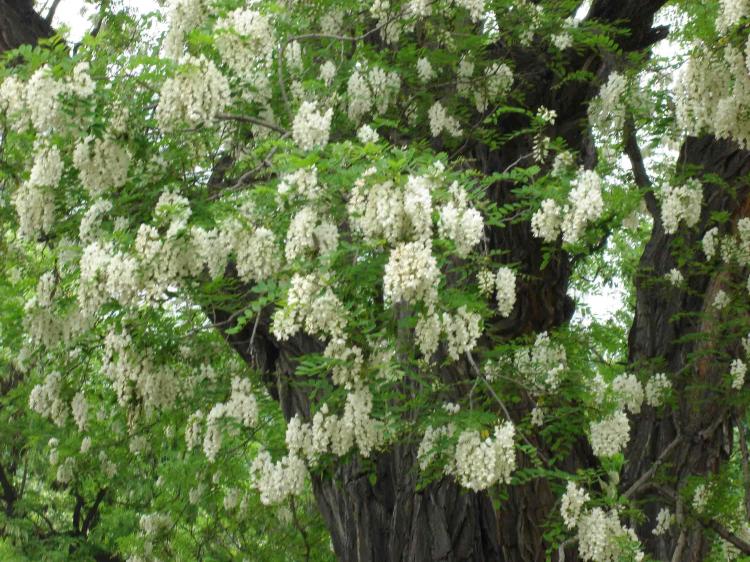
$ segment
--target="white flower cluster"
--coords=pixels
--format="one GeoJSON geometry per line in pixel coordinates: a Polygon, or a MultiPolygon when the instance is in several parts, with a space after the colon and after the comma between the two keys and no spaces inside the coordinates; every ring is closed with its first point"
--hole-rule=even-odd
{"type": "Polygon", "coordinates": [[[51,67],[45,65],[39,68],[26,83],[14,76],[7,77],[0,84],[0,109],[8,118],[10,127],[16,131],[23,131],[31,124],[39,135],[47,135],[54,129],[59,129],[69,124],[75,125],[76,121],[63,112],[62,97],[69,95],[85,98],[94,93],[95,86],[89,74],[89,66],[87,62],[79,62],[73,69],[72,75],[61,80],[56,79],[53,75],[51,67]]]}
{"type": "Polygon", "coordinates": [[[260,493],[260,500],[265,505],[273,505],[278,504],[290,497],[301,494],[304,488],[304,483],[308,473],[304,461],[295,455],[287,455],[275,463],[266,450],[261,450],[253,461],[250,469],[252,482],[260,493]]]}
{"type": "Polygon", "coordinates": [[[459,6],[468,10],[471,18],[474,22],[478,22],[480,20],[486,15],[485,10],[485,0],[457,0],[456,4],[459,6]]]}
{"type": "Polygon", "coordinates": [[[55,424],[61,427],[65,424],[68,416],[68,410],[66,402],[61,398],[62,378],[59,372],[55,371],[47,375],[43,384],[35,385],[29,396],[29,407],[36,412],[43,416],[48,417],[53,420],[55,424]]]}
{"type": "Polygon", "coordinates": [[[417,60],[416,67],[417,75],[420,82],[425,83],[435,78],[436,74],[430,62],[427,58],[422,57],[417,60]]]}
{"type": "Polygon", "coordinates": [[[697,179],[690,179],[684,185],[676,186],[665,185],[662,190],[662,199],[661,216],[666,234],[672,234],[676,233],[679,223],[684,222],[687,227],[692,227],[699,221],[703,196],[702,184],[697,179]]]}
{"type": "Polygon", "coordinates": [[[616,376],[612,383],[612,388],[617,397],[620,408],[625,409],[634,414],[640,413],[644,398],[644,391],[643,387],[635,375],[626,373],[616,376]]]}
{"type": "Polygon", "coordinates": [[[171,531],[173,524],[171,516],[166,513],[154,513],[150,514],[145,514],[141,516],[139,523],[141,531],[144,535],[150,536],[162,534],[171,531]]]}
{"type": "Polygon", "coordinates": [[[626,413],[621,410],[614,413],[608,417],[598,422],[592,422],[590,426],[590,441],[594,454],[599,457],[611,457],[624,450],[629,440],[629,435],[630,429],[629,422],[626,413]]]}
{"type": "Polygon", "coordinates": [[[495,427],[494,435],[483,440],[479,432],[475,430],[465,430],[459,436],[455,452],[455,465],[452,472],[461,485],[475,491],[484,490],[497,483],[509,483],[511,475],[516,467],[516,461],[514,443],[515,427],[509,421],[495,427]]]}
{"type": "MultiPolygon", "coordinates": [[[[613,510],[607,512],[598,507],[592,509],[581,517],[578,526],[579,555],[583,561],[600,562],[618,562],[627,551],[624,548],[627,543],[638,544],[637,536],[632,529],[624,527],[620,522],[617,512],[613,510]]],[[[643,554],[639,552],[635,555],[637,560],[643,559],[643,554]]]]}
{"type": "Polygon", "coordinates": [[[214,235],[198,228],[192,229],[194,243],[200,241],[198,253],[203,257],[213,278],[223,274],[227,261],[227,251],[234,252],[238,277],[246,281],[263,281],[277,273],[281,266],[281,261],[280,251],[274,233],[265,227],[251,228],[244,227],[237,221],[230,221],[222,226],[221,231],[214,235]],[[216,242],[218,238],[224,251],[218,250],[216,242]]]}
{"type": "Polygon", "coordinates": [[[722,310],[728,306],[730,302],[730,298],[728,294],[723,290],[718,290],[715,295],[711,306],[717,310],[722,310]]]}
{"type": "Polygon", "coordinates": [[[318,198],[322,190],[322,186],[319,184],[318,177],[317,167],[314,165],[306,168],[301,168],[292,173],[283,175],[277,187],[278,194],[285,198],[295,194],[306,200],[312,201],[318,198]]]}
{"type": "Polygon", "coordinates": [[[94,202],[84,214],[81,220],[79,228],[79,238],[83,244],[88,244],[93,243],[99,236],[99,232],[102,219],[112,208],[112,203],[103,199],[99,199],[94,202]]]}
{"type": "Polygon", "coordinates": [[[307,256],[314,252],[324,255],[335,251],[338,245],[338,230],[335,224],[324,218],[320,217],[312,206],[304,207],[293,217],[286,235],[285,250],[286,259],[291,262],[298,258],[307,256]]]}
{"type": "Polygon", "coordinates": [[[295,273],[291,280],[286,300],[286,306],[278,310],[274,315],[272,331],[275,337],[281,341],[286,341],[301,329],[310,335],[317,335],[325,337],[341,337],[346,324],[345,311],[344,306],[332,290],[321,278],[314,274],[303,276],[295,273]]]}
{"type": "Polygon", "coordinates": [[[750,2],[747,0],[720,0],[719,14],[716,20],[716,28],[721,33],[725,33],[741,21],[741,19],[750,15],[750,2]]]}
{"type": "Polygon", "coordinates": [[[111,382],[120,405],[125,408],[137,403],[149,416],[152,412],[173,407],[182,390],[179,377],[169,366],[156,366],[148,355],[139,352],[128,334],[110,331],[105,338],[104,357],[102,363],[102,371],[111,382]]]}
{"type": "Polygon", "coordinates": [[[270,63],[273,56],[275,45],[275,40],[272,22],[269,17],[254,10],[245,8],[234,10],[225,17],[218,21],[215,28],[216,34],[215,44],[222,59],[233,72],[250,84],[257,87],[258,78],[263,75],[262,68],[270,63]]]}
{"type": "Polygon", "coordinates": [[[680,270],[676,268],[672,268],[665,276],[667,280],[671,285],[675,287],[679,287],[684,281],[684,277],[680,271],[680,270]]]}
{"type": "Polygon", "coordinates": [[[707,131],[719,138],[734,139],[742,148],[747,148],[750,143],[750,124],[746,118],[750,102],[750,74],[747,69],[747,61],[740,49],[728,41],[719,53],[701,44],[695,46],[692,55],[681,74],[676,86],[677,98],[676,114],[678,125],[689,134],[697,135],[707,131]]]}
{"type": "Polygon", "coordinates": [[[368,187],[365,179],[375,171],[371,169],[356,181],[347,205],[350,223],[355,231],[363,235],[368,243],[384,238],[393,245],[404,239],[413,239],[426,242],[432,237],[432,191],[435,187],[433,177],[410,175],[402,188],[390,180],[368,187]]]}
{"type": "MultiPolygon", "coordinates": [[[[481,334],[481,315],[470,312],[462,305],[455,314],[443,313],[442,318],[442,329],[446,337],[448,355],[456,362],[462,354],[472,351],[475,346],[478,339],[481,334]]],[[[430,357],[426,353],[425,357],[430,357]]]]}
{"type": "Polygon", "coordinates": [[[510,90],[514,81],[513,71],[506,64],[500,63],[494,63],[486,68],[484,73],[485,77],[484,84],[484,88],[479,87],[473,89],[474,100],[477,111],[481,113],[485,112],[489,106],[490,102],[505,96],[510,90]]]}
{"type": "Polygon", "coordinates": [[[166,57],[174,59],[179,59],[183,52],[185,36],[194,29],[200,26],[206,15],[206,11],[205,0],[172,0],[169,6],[169,10],[167,18],[168,24],[168,29],[164,41],[164,52],[166,57]]]}
{"type": "Polygon", "coordinates": [[[611,72],[607,82],[601,87],[598,97],[589,105],[589,118],[593,126],[597,128],[602,134],[617,134],[623,130],[626,111],[625,99],[628,88],[627,78],[619,72],[611,72]]]}
{"type": "Polygon", "coordinates": [[[513,310],[517,299],[516,292],[516,273],[506,265],[498,269],[495,279],[496,297],[498,305],[498,310],[501,316],[508,318],[513,310]]]}
{"type": "Polygon", "coordinates": [[[600,217],[603,211],[603,203],[601,189],[601,179],[596,172],[589,170],[582,170],[578,175],[574,183],[574,187],[568,197],[568,202],[562,209],[553,199],[547,199],[543,201],[540,209],[532,216],[531,226],[533,235],[549,242],[553,242],[561,231],[563,235],[563,241],[567,243],[576,243],[587,225],[600,217]]]}
{"type": "Polygon", "coordinates": [[[662,405],[672,387],[671,383],[665,373],[657,373],[648,380],[645,386],[645,400],[648,405],[654,407],[658,407],[662,405]]]}
{"type": "Polygon", "coordinates": [[[589,493],[578,487],[573,481],[568,481],[566,491],[561,500],[561,514],[565,524],[568,529],[574,529],[578,524],[582,510],[586,502],[590,500],[589,493]]]}
{"type": "Polygon", "coordinates": [[[477,272],[477,285],[481,294],[486,297],[491,297],[495,291],[496,285],[496,274],[486,268],[477,272]]]}
{"type": "Polygon", "coordinates": [[[86,429],[88,418],[88,404],[83,393],[79,391],[75,394],[73,399],[71,402],[71,408],[75,422],[81,432],[85,431],[86,429]]]}
{"type": "Polygon", "coordinates": [[[13,196],[13,203],[19,218],[19,233],[23,238],[34,239],[40,234],[45,234],[51,231],[54,221],[54,195],[52,189],[58,185],[62,176],[64,166],[59,149],[53,145],[37,144],[34,159],[29,178],[16,192],[13,196]]]}
{"type": "Polygon", "coordinates": [[[332,117],[334,109],[330,108],[322,114],[318,109],[318,105],[314,102],[304,101],[301,105],[297,113],[294,118],[292,128],[292,137],[301,150],[308,151],[318,148],[323,148],[328,144],[332,117]]]}
{"type": "Polygon", "coordinates": [[[77,144],[73,154],[73,163],[78,170],[80,179],[82,184],[92,197],[97,197],[108,189],[117,189],[126,183],[130,161],[130,155],[126,149],[121,146],[111,138],[107,137],[100,139],[88,136],[77,144]]]}
{"type": "Polygon", "coordinates": [[[567,360],[565,348],[561,345],[553,343],[546,332],[538,334],[533,345],[529,347],[516,350],[514,357],[514,365],[519,374],[526,379],[535,393],[553,392],[559,387],[561,375],[566,368],[567,360]]]}
{"type": "Polygon", "coordinates": [[[462,133],[460,125],[458,121],[455,117],[448,115],[447,111],[438,100],[430,108],[428,112],[428,116],[431,133],[435,137],[439,137],[444,130],[454,137],[459,137],[462,133]]]}
{"type": "Polygon", "coordinates": [[[466,191],[459,188],[458,183],[454,182],[449,189],[453,199],[439,209],[440,215],[438,226],[439,235],[454,242],[456,250],[456,254],[460,257],[465,258],[473,248],[480,242],[484,228],[484,223],[481,213],[477,210],[468,206],[466,191]]]}
{"type": "Polygon", "coordinates": [[[662,508],[658,513],[655,527],[652,532],[656,536],[661,536],[667,533],[674,522],[674,518],[671,512],[668,508],[662,508]]]}
{"type": "Polygon", "coordinates": [[[396,304],[403,301],[411,304],[421,301],[429,305],[435,303],[440,275],[436,260],[432,253],[431,246],[422,242],[418,241],[399,244],[392,250],[385,268],[383,281],[384,300],[386,305],[396,304]]]}
{"type": "MultiPolygon", "coordinates": [[[[222,437],[220,425],[220,420],[226,418],[233,419],[247,427],[252,427],[256,425],[259,416],[257,401],[252,391],[250,380],[237,377],[233,377],[231,386],[232,388],[230,397],[227,402],[214,404],[206,419],[206,429],[203,441],[203,449],[208,461],[213,462],[221,447],[222,437]]],[[[195,429],[189,421],[188,431],[186,431],[186,440],[190,431],[190,437],[188,441],[189,448],[192,448],[192,442],[198,437],[200,429],[195,429]]],[[[199,412],[192,419],[192,423],[200,422],[199,412]]]]}
{"type": "Polygon", "coordinates": [[[733,360],[730,369],[731,383],[731,387],[736,390],[740,390],[744,386],[747,370],[747,366],[745,362],[738,358],[733,360]]]}
{"type": "Polygon", "coordinates": [[[357,133],[357,137],[359,141],[363,144],[374,143],[378,142],[379,138],[377,131],[370,126],[366,124],[358,129],[357,133]]]}
{"type": "Polygon", "coordinates": [[[176,130],[181,126],[192,127],[210,123],[230,103],[230,90],[228,80],[222,75],[213,62],[202,55],[196,57],[186,54],[180,61],[180,69],[175,76],[168,78],[163,84],[156,112],[156,118],[163,131],[168,132],[176,130]]]}
{"type": "Polygon", "coordinates": [[[702,245],[703,251],[706,256],[707,260],[712,260],[716,253],[719,233],[718,227],[714,227],[706,231],[702,240],[702,245]]]}
{"type": "Polygon", "coordinates": [[[367,74],[356,68],[349,79],[347,88],[348,106],[348,117],[355,122],[359,122],[362,117],[374,109],[377,114],[382,114],[386,112],[395,99],[401,87],[400,76],[395,72],[386,72],[380,68],[371,68],[367,74]]]}

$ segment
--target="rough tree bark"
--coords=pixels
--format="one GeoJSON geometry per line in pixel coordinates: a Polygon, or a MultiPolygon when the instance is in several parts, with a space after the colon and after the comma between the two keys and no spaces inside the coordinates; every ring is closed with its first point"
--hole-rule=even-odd
{"type": "MultiPolygon", "coordinates": [[[[467,493],[447,478],[416,492],[415,444],[402,444],[376,457],[374,483],[357,460],[337,468],[334,475],[313,477],[316,501],[332,535],[334,548],[340,560],[364,562],[427,561],[538,561],[546,559],[541,527],[553,508],[554,497],[544,480],[510,489],[507,502],[496,512],[486,494],[467,493]]],[[[674,490],[684,476],[714,470],[728,454],[725,445],[731,432],[731,411],[708,389],[697,397],[690,384],[697,376],[712,384],[720,374],[709,364],[676,380],[679,400],[674,410],[660,416],[648,408],[635,421],[623,481],[623,491],[645,474],[679,433],[684,440],[670,451],[677,475],[674,490]],[[705,406],[697,411],[691,405],[698,399],[705,406]]],[[[529,282],[519,288],[519,304],[513,317],[497,321],[489,330],[507,337],[550,329],[569,321],[574,307],[567,293],[571,265],[567,256],[560,250],[548,267],[542,268],[541,246],[531,235],[528,223],[490,231],[490,246],[508,250],[508,260],[521,264],[529,282]]],[[[681,373],[691,349],[676,339],[708,328],[695,318],[669,322],[675,311],[702,311],[721,281],[720,276],[690,276],[690,291],[665,290],[641,282],[638,286],[636,315],[630,335],[630,361],[636,365],[657,357],[666,357],[666,372],[681,373]]],[[[587,135],[586,106],[597,90],[586,82],[569,83],[559,89],[542,51],[527,50],[510,53],[497,46],[498,55],[514,57],[518,69],[531,69],[518,83],[530,107],[546,106],[557,111],[559,117],[551,136],[559,135],[583,155],[584,165],[592,167],[596,156],[587,135]]],[[[297,413],[309,418],[310,402],[304,387],[292,383],[297,357],[320,349],[319,343],[301,336],[280,345],[270,334],[270,311],[264,311],[258,322],[224,337],[247,362],[258,368],[288,419],[297,413]]],[[[595,0],[588,18],[606,23],[620,23],[628,32],[617,41],[624,52],[643,52],[665,35],[665,29],[653,27],[653,16],[666,0],[595,0]]],[[[729,181],[750,172],[750,157],[729,143],[707,138],[688,140],[683,148],[681,162],[700,164],[729,181]]],[[[0,0],[0,52],[51,34],[50,26],[32,9],[31,0],[0,0]]],[[[521,138],[495,152],[479,145],[467,146],[466,153],[484,173],[499,172],[531,152],[532,138],[521,138]]],[[[643,273],[665,274],[674,265],[667,236],[659,220],[656,200],[649,199],[649,207],[655,218],[653,232],[640,263],[643,273]]],[[[587,69],[603,80],[618,62],[610,55],[591,51],[568,59],[568,71],[587,69]]],[[[638,531],[652,556],[670,559],[678,541],[674,534],[655,539],[648,524],[638,531]]],[[[732,199],[716,186],[709,186],[703,224],[710,210],[723,209],[738,214],[745,195],[732,199]]],[[[705,553],[706,539],[699,527],[690,531],[682,560],[701,560],[705,553]]],[[[587,446],[582,446],[569,461],[571,468],[596,463],[587,446]]],[[[509,200],[509,185],[498,183],[489,194],[500,204],[509,200]]],[[[220,326],[230,318],[230,311],[210,308],[209,315],[220,326]]],[[[525,124],[512,116],[499,124],[508,131],[525,124]]],[[[663,500],[650,498],[645,509],[652,517],[663,500]]],[[[567,560],[575,560],[575,549],[567,551],[567,560]]],[[[439,376],[453,377],[456,373],[443,373],[439,376]]]]}

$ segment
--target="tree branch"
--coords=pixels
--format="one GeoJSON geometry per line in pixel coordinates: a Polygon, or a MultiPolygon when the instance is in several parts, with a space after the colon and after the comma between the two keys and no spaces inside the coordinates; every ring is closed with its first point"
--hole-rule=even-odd
{"type": "MultiPolygon", "coordinates": [[[[750,555],[750,543],[739,537],[720,523],[714,519],[708,518],[702,516],[687,505],[683,505],[694,519],[704,527],[713,531],[722,538],[733,545],[746,555],[750,555]]],[[[657,492],[675,504],[677,503],[677,495],[670,489],[654,484],[653,487],[657,492]]]]}
{"type": "Polygon", "coordinates": [[[49,9],[45,18],[45,22],[49,25],[51,25],[53,19],[57,9],[61,1],[62,0],[53,0],[52,4],[49,9]]]}
{"type": "Polygon", "coordinates": [[[255,117],[243,115],[221,113],[217,115],[217,118],[221,120],[232,120],[246,122],[269,129],[284,135],[288,135],[288,131],[285,129],[277,125],[255,117]]]}
{"type": "Polygon", "coordinates": [[[750,465],[748,459],[748,450],[745,424],[745,420],[740,418],[737,423],[739,438],[739,442],[741,454],[741,459],[743,478],[745,493],[744,502],[747,520],[750,521],[750,465]]]}
{"type": "Polygon", "coordinates": [[[639,477],[637,481],[633,483],[623,495],[625,498],[631,498],[646,484],[652,479],[658,469],[682,440],[682,437],[679,433],[672,442],[665,448],[657,459],[653,463],[650,468],[639,477]]]}
{"type": "Polygon", "coordinates": [[[98,514],[99,507],[101,503],[104,499],[107,493],[108,489],[106,487],[99,490],[92,506],[88,511],[84,519],[83,526],[81,530],[83,535],[86,536],[91,528],[93,523],[95,519],[98,514]]]}

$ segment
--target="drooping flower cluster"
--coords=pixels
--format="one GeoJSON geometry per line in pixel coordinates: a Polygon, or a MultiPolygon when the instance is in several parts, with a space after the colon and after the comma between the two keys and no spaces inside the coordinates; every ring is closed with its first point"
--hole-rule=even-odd
{"type": "Polygon", "coordinates": [[[630,430],[629,421],[624,411],[620,410],[598,422],[592,422],[590,428],[590,442],[595,455],[599,457],[611,457],[623,451],[627,445],[630,435],[630,430]]]}
{"type": "Polygon", "coordinates": [[[230,101],[230,90],[228,81],[216,67],[214,63],[203,55],[196,57],[186,54],[180,61],[180,68],[176,75],[167,79],[161,89],[159,102],[156,111],[156,119],[164,132],[173,131],[182,127],[195,127],[212,122],[220,112],[224,110],[230,101]]]}
{"type": "Polygon", "coordinates": [[[462,133],[460,125],[458,121],[455,117],[449,115],[444,106],[438,101],[431,106],[428,112],[428,116],[431,133],[434,137],[438,137],[444,131],[454,137],[459,137],[462,133]]]}
{"type": "Polygon", "coordinates": [[[643,387],[635,375],[626,373],[616,376],[612,383],[612,387],[618,399],[620,407],[629,411],[634,414],[640,413],[642,404],[644,399],[644,391],[643,387]]]}
{"type": "Polygon", "coordinates": [[[344,306],[329,286],[324,283],[322,279],[314,274],[304,276],[296,274],[292,277],[287,297],[286,306],[277,310],[274,316],[272,332],[277,339],[284,341],[295,335],[301,328],[308,334],[326,337],[333,337],[341,335],[346,323],[344,306]]]}
{"type": "Polygon", "coordinates": [[[564,207],[560,207],[553,199],[547,199],[543,201],[541,207],[532,217],[531,226],[533,234],[548,242],[553,242],[561,231],[565,243],[576,243],[579,239],[587,225],[600,217],[603,211],[603,203],[601,191],[601,179],[596,172],[589,170],[582,170],[576,178],[573,189],[568,196],[568,202],[564,207]]]}
{"type": "Polygon", "coordinates": [[[672,387],[671,383],[665,373],[657,373],[648,380],[645,386],[645,400],[648,405],[654,407],[658,407],[662,405],[672,387]]]}
{"type": "Polygon", "coordinates": [[[348,116],[353,122],[358,122],[367,114],[374,109],[377,115],[385,113],[393,102],[400,89],[401,81],[397,72],[386,72],[382,69],[375,67],[366,72],[355,69],[349,79],[347,87],[348,107],[348,116]]]}
{"type": "Polygon", "coordinates": [[[582,516],[578,524],[578,548],[579,554],[584,561],[599,562],[618,562],[626,551],[623,547],[625,543],[630,542],[638,545],[638,540],[634,530],[623,526],[620,522],[616,511],[612,510],[608,511],[598,507],[591,510],[582,516]]]}
{"type": "Polygon", "coordinates": [[[495,427],[494,435],[483,440],[479,432],[475,430],[466,430],[460,434],[456,445],[454,475],[461,485],[475,491],[483,490],[497,483],[509,483],[511,474],[516,469],[516,460],[514,446],[515,427],[510,421],[495,427]]]}
{"type": "Polygon", "coordinates": [[[402,301],[409,303],[423,302],[429,304],[434,303],[437,296],[437,288],[440,276],[440,272],[430,246],[422,242],[410,242],[397,245],[392,251],[385,267],[384,284],[384,300],[387,305],[398,303],[402,301]]]}
{"type": "Polygon", "coordinates": [[[677,230],[679,223],[683,222],[687,227],[692,227],[699,221],[703,196],[702,184],[697,179],[691,179],[681,186],[664,186],[662,190],[662,199],[661,216],[664,229],[667,234],[674,234],[677,230]]]}
{"type": "Polygon", "coordinates": [[[577,525],[583,508],[586,502],[590,500],[589,494],[579,487],[573,481],[568,481],[566,491],[562,498],[560,511],[567,529],[574,529],[577,525]]]}
{"type": "Polygon", "coordinates": [[[269,17],[255,10],[248,8],[241,8],[233,11],[217,22],[215,29],[217,33],[215,41],[216,46],[222,59],[232,71],[251,85],[257,88],[259,79],[263,74],[262,67],[270,62],[274,52],[275,44],[274,30],[269,17]]]}
{"type": "Polygon", "coordinates": [[[497,270],[495,279],[496,297],[498,305],[498,310],[501,316],[506,317],[510,316],[514,308],[516,301],[516,275],[514,271],[508,267],[504,266],[497,270]]]}
{"type": "Polygon", "coordinates": [[[607,81],[601,88],[598,96],[589,107],[589,118],[593,126],[605,135],[622,131],[625,119],[626,107],[624,100],[628,86],[627,78],[619,72],[612,72],[607,81]]]}
{"type": "Polygon", "coordinates": [[[328,143],[333,112],[331,107],[322,114],[318,109],[318,105],[314,102],[304,101],[301,105],[293,120],[292,133],[292,137],[301,150],[308,151],[325,147],[328,143]]]}
{"type": "Polygon", "coordinates": [[[127,150],[117,143],[111,138],[107,137],[100,139],[88,136],[77,144],[73,154],[73,162],[78,171],[82,184],[92,197],[98,197],[106,190],[119,188],[126,182],[130,163],[130,155],[127,150]]]}
{"type": "Polygon", "coordinates": [[[466,191],[459,188],[458,183],[453,183],[450,188],[452,200],[440,208],[440,217],[438,225],[438,231],[441,237],[454,241],[456,253],[459,257],[466,257],[473,248],[480,242],[484,227],[484,223],[481,213],[477,210],[468,206],[466,191]]]}
{"type": "Polygon", "coordinates": [[[553,343],[546,332],[538,334],[533,345],[527,348],[519,348],[514,355],[514,367],[523,378],[528,382],[535,393],[539,394],[547,392],[554,392],[560,384],[561,375],[566,368],[567,358],[565,349],[562,345],[553,343]]]}

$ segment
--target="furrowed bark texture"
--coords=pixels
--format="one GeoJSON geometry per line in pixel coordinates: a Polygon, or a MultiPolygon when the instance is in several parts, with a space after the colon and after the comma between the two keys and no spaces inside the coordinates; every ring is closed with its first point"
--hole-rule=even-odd
{"type": "Polygon", "coordinates": [[[0,0],[0,53],[14,49],[24,44],[35,45],[39,39],[50,37],[53,33],[51,26],[38,14],[34,11],[31,0],[0,0]]]}
{"type": "MultiPolygon", "coordinates": [[[[637,281],[637,301],[634,321],[629,338],[630,361],[635,364],[648,364],[655,359],[663,358],[661,370],[667,372],[674,385],[677,401],[675,407],[659,415],[650,407],[634,421],[623,479],[624,491],[647,470],[679,433],[683,438],[669,457],[670,489],[677,491],[684,483],[687,476],[715,473],[729,456],[733,440],[732,407],[727,399],[726,366],[708,358],[691,360],[691,356],[713,351],[711,335],[719,321],[718,313],[711,310],[714,296],[728,280],[726,273],[717,268],[709,274],[686,273],[687,287],[683,290],[660,283],[649,282],[649,278],[661,278],[676,265],[673,236],[667,235],[657,214],[651,236],[640,262],[641,277],[637,281]],[[696,341],[695,335],[705,337],[696,341]]],[[[698,174],[715,174],[729,184],[728,188],[709,183],[704,184],[704,208],[700,224],[690,232],[681,229],[680,236],[697,245],[707,229],[707,219],[712,212],[727,211],[733,218],[720,232],[727,233],[748,210],[748,183],[745,177],[750,171],[750,154],[730,142],[705,137],[687,139],[682,148],[679,167],[686,171],[695,165],[702,171],[698,174]]],[[[675,533],[657,537],[650,532],[659,508],[671,505],[662,498],[646,496],[646,512],[650,519],[639,532],[649,551],[659,559],[671,559],[678,537],[675,533]]],[[[709,545],[701,526],[695,525],[688,530],[681,560],[695,562],[705,559],[709,545]]]]}

